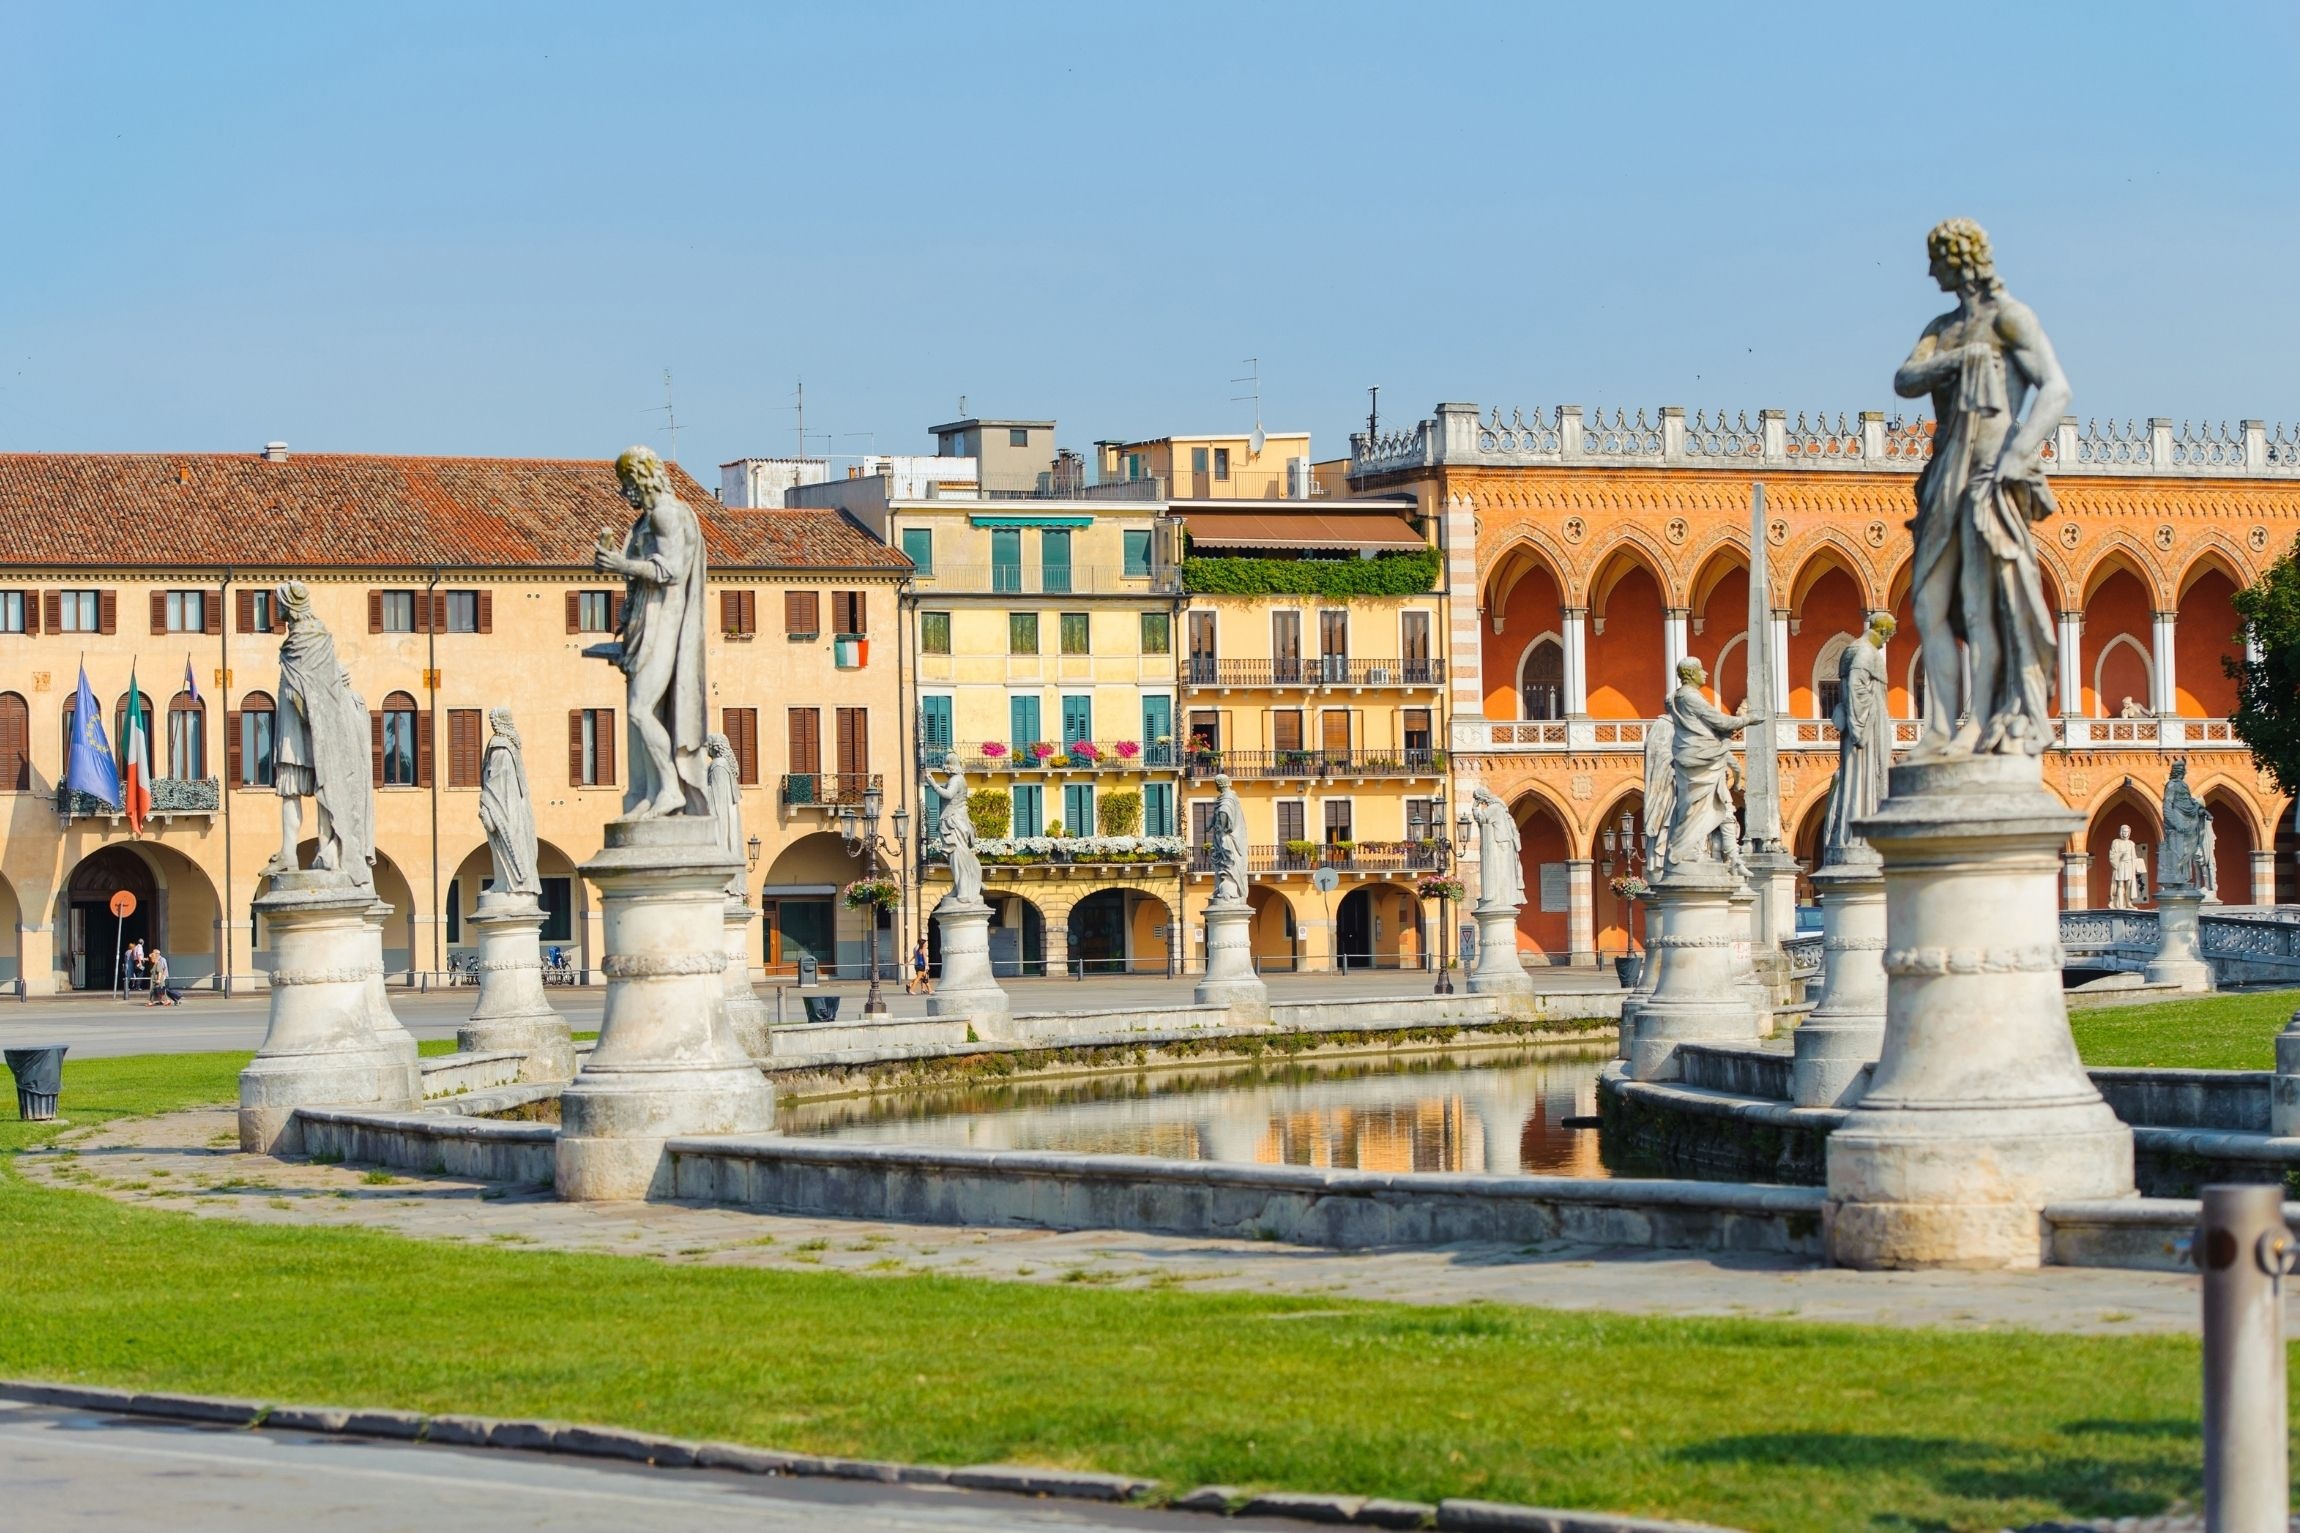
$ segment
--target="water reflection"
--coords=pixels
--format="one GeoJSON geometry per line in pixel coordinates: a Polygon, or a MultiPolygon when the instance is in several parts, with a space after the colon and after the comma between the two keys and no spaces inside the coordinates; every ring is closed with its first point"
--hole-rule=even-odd
{"type": "Polygon", "coordinates": [[[1412,1056],[1401,1059],[1255,1063],[1224,1067],[1148,1069],[1067,1079],[970,1085],[878,1097],[784,1105],[777,1114],[784,1132],[866,1142],[1136,1155],[1395,1172],[1506,1171],[1604,1178],[1595,1131],[1567,1129],[1564,1119],[1596,1113],[1595,1082],[1607,1050],[1559,1051],[1518,1048],[1412,1056]]]}

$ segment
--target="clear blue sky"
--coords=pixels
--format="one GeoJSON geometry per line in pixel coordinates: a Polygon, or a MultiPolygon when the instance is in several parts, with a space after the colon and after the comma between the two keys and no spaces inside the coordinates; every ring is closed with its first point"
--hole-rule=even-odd
{"type": "Polygon", "coordinates": [[[251,450],[270,437],[314,450],[601,456],[659,434],[663,368],[674,369],[687,464],[793,451],[793,381],[833,451],[932,450],[923,428],[957,413],[1058,417],[1063,443],[1250,425],[1231,378],[1260,356],[1267,426],[1314,431],[1320,456],[1339,455],[1378,383],[1387,423],[1420,417],[1437,401],[1889,408],[1889,372],[1941,300],[1924,278],[1923,230],[1953,212],[1989,227],[2009,286],[2040,312],[2075,383],[2077,414],[2300,417],[2300,195],[2300,10],[2287,4],[1863,6],[1204,5],[65,5],[4,0],[0,151],[10,207],[0,244],[0,449],[251,450]]]}

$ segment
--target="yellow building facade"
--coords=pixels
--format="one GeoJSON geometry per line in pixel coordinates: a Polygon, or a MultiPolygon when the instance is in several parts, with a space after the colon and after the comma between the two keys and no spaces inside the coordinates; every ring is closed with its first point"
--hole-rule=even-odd
{"type": "MultiPolygon", "coordinates": [[[[249,908],[282,835],[271,765],[279,641],[271,592],[285,579],[305,581],[371,720],[379,896],[393,907],[384,942],[393,981],[432,982],[477,943],[467,923],[491,870],[477,816],[478,764],[492,707],[510,707],[522,738],[541,844],[550,946],[595,980],[601,959],[598,899],[577,871],[619,812],[628,759],[620,673],[579,651],[611,634],[619,615],[621,585],[587,569],[596,533],[628,522],[610,463],[292,455],[283,448],[260,455],[1,455],[0,467],[0,977],[33,994],[111,987],[120,945],[140,935],[165,947],[179,983],[261,986],[270,955],[249,908]],[[131,670],[150,714],[156,813],[138,837],[112,809],[64,791],[66,720],[83,666],[117,746],[131,670]],[[109,914],[120,891],[136,897],[132,916],[109,914]]],[[[728,510],[674,467],[675,486],[702,519],[708,548],[710,724],[734,744],[755,857],[745,879],[766,914],[756,962],[788,969],[803,950],[835,972],[858,972],[867,933],[835,895],[857,872],[834,825],[838,808],[877,782],[900,802],[903,689],[895,630],[907,566],[897,553],[833,513],[728,510]]],[[[880,943],[890,973],[901,935],[890,929],[880,943]]]]}

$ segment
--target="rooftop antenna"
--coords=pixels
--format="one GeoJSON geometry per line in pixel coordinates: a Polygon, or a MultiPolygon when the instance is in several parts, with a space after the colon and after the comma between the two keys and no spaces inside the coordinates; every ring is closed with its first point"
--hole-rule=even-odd
{"type": "Polygon", "coordinates": [[[804,424],[804,394],[803,377],[797,379],[794,395],[795,403],[796,432],[798,440],[797,457],[803,459],[806,455],[806,432],[804,424]]]}
{"type": "Polygon", "coordinates": [[[642,413],[664,413],[666,417],[665,432],[668,438],[668,459],[677,461],[677,433],[680,428],[676,419],[673,395],[673,376],[670,368],[664,368],[663,375],[666,402],[664,406],[649,408],[642,413]]]}
{"type": "Polygon", "coordinates": [[[1368,446],[1371,447],[1378,433],[1378,386],[1370,386],[1368,390],[1369,396],[1369,409],[1367,429],[1368,446]]]}
{"type": "Polygon", "coordinates": [[[1245,383],[1252,387],[1248,395],[1232,396],[1232,402],[1252,401],[1254,424],[1250,437],[1250,451],[1257,458],[1263,450],[1266,441],[1260,411],[1259,357],[1244,359],[1250,374],[1229,380],[1234,384],[1245,383]]]}
{"type": "Polygon", "coordinates": [[[967,395],[962,393],[958,398],[958,417],[963,420],[967,417],[967,395]]]}

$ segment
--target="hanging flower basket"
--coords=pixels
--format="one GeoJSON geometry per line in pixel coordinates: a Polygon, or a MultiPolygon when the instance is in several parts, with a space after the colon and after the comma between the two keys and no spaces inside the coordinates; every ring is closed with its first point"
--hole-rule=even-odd
{"type": "Polygon", "coordinates": [[[843,904],[850,910],[893,907],[899,897],[896,886],[891,881],[863,879],[849,884],[843,892],[843,904]]]}
{"type": "Polygon", "coordinates": [[[1080,741],[1067,746],[1067,753],[1072,766],[1092,767],[1098,764],[1100,756],[1099,748],[1089,742],[1080,741]]]}
{"type": "Polygon", "coordinates": [[[1465,886],[1460,880],[1443,877],[1423,877],[1417,884],[1417,893],[1423,898],[1459,902],[1465,898],[1465,886]]]}
{"type": "Polygon", "coordinates": [[[1130,740],[1118,740],[1114,746],[1115,754],[1123,760],[1130,762],[1140,756],[1142,748],[1138,742],[1130,740]]]}
{"type": "Polygon", "coordinates": [[[1009,753],[1009,748],[1004,742],[992,740],[982,742],[979,753],[988,760],[997,761],[1006,757],[1009,753]]]}
{"type": "Polygon", "coordinates": [[[1641,878],[1631,874],[1610,879],[1609,887],[1616,897],[1626,900],[1641,900],[1650,893],[1650,886],[1641,878]]]}

